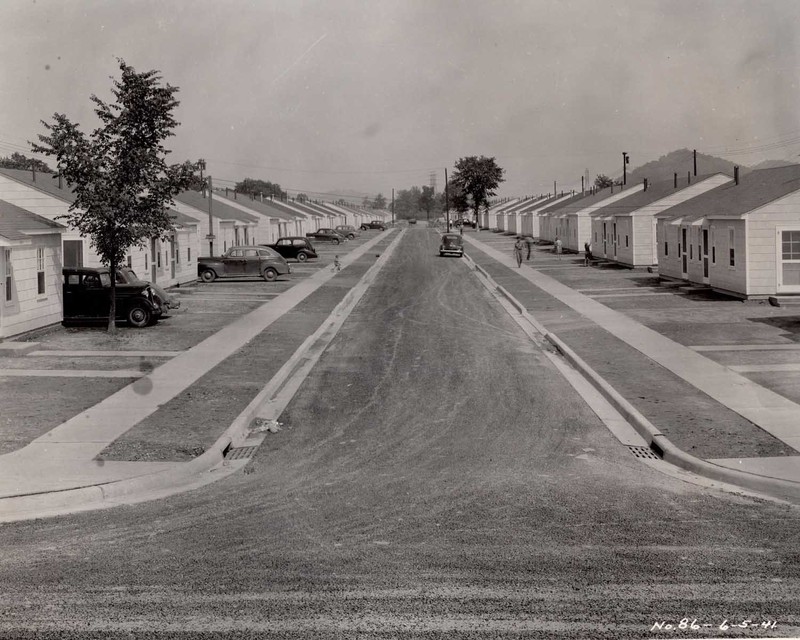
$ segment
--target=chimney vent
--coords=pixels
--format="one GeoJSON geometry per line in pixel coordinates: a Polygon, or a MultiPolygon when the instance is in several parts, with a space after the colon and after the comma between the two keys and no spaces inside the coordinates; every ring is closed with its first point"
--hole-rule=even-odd
{"type": "Polygon", "coordinates": [[[687,184],[691,184],[691,172],[687,172],[687,184]]]}
{"type": "Polygon", "coordinates": [[[649,179],[645,178],[643,180],[643,190],[646,191],[647,191],[648,187],[648,180],[649,179]]]}
{"type": "Polygon", "coordinates": [[[61,189],[63,188],[62,176],[59,173],[58,180],[58,188],[61,189]]]}
{"type": "Polygon", "coordinates": [[[674,175],[674,188],[677,188],[677,172],[675,172],[674,175]]]}
{"type": "Polygon", "coordinates": [[[739,166],[734,166],[734,180],[736,185],[740,184],[739,183],[739,166]]]}

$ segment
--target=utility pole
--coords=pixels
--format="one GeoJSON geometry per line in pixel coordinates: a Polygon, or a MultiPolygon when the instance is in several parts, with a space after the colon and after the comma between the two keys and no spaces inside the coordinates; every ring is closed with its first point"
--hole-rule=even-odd
{"type": "Polygon", "coordinates": [[[627,164],[629,163],[629,157],[627,152],[622,152],[623,158],[623,186],[626,185],[627,172],[626,171],[627,164]]]}
{"type": "Polygon", "coordinates": [[[697,153],[696,149],[694,150],[693,151],[693,168],[694,176],[697,176],[697,153]]]}
{"type": "Polygon", "coordinates": [[[200,173],[200,181],[202,185],[203,179],[203,172],[206,168],[206,161],[203,159],[199,159],[197,163],[200,173]]]}
{"type": "MultiPolygon", "coordinates": [[[[446,224],[446,230],[449,234],[450,230],[449,205],[449,184],[447,174],[447,170],[445,167],[445,202],[446,224]]],[[[477,220],[476,225],[477,227],[477,220]]]]}
{"type": "Polygon", "coordinates": [[[394,225],[395,219],[395,190],[393,187],[392,192],[392,225],[394,225]]]}
{"type": "Polygon", "coordinates": [[[215,237],[213,233],[213,212],[212,177],[209,175],[207,179],[208,191],[208,225],[209,229],[208,234],[206,237],[209,241],[209,256],[213,257],[214,253],[214,239],[215,237]]]}

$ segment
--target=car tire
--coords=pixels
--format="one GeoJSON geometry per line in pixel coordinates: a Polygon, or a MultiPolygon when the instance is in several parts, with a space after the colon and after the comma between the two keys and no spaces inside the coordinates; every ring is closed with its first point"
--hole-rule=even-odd
{"type": "Polygon", "coordinates": [[[439,254],[440,257],[444,257],[444,252],[440,251],[439,254]]]}
{"type": "Polygon", "coordinates": [[[335,245],[339,245],[340,243],[339,239],[338,238],[334,238],[333,240],[333,244],[335,245]]]}
{"type": "Polygon", "coordinates": [[[264,270],[262,275],[263,279],[268,282],[271,282],[277,279],[278,275],[277,271],[272,268],[268,268],[264,270]]]}
{"type": "Polygon", "coordinates": [[[202,271],[200,276],[202,281],[209,283],[214,281],[217,277],[214,271],[210,269],[207,269],[202,271]]]}
{"type": "Polygon", "coordinates": [[[308,259],[308,255],[303,251],[299,251],[296,257],[299,262],[304,262],[308,259]]]}
{"type": "Polygon", "coordinates": [[[353,233],[347,235],[348,239],[353,240],[355,239],[355,234],[351,234],[353,233]]]}
{"type": "Polygon", "coordinates": [[[152,323],[152,314],[147,308],[139,304],[135,304],[128,310],[127,317],[127,321],[130,326],[137,328],[143,328],[152,323]]]}

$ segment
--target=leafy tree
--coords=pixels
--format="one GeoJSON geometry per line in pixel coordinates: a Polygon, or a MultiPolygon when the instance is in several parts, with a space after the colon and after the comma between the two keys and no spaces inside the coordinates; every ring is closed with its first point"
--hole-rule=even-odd
{"type": "Polygon", "coordinates": [[[416,217],[420,208],[419,204],[421,195],[420,187],[414,186],[409,189],[400,190],[396,195],[395,202],[395,216],[400,219],[416,217]]]}
{"type": "Polygon", "coordinates": [[[362,207],[367,208],[368,208],[372,206],[372,202],[368,196],[364,196],[364,197],[362,201],[362,207]]]}
{"type": "Polygon", "coordinates": [[[429,186],[422,186],[420,197],[418,203],[420,209],[426,211],[426,218],[430,218],[430,214],[431,210],[434,206],[435,200],[435,193],[433,188],[429,186]]]}
{"type": "Polygon", "coordinates": [[[598,174],[595,179],[594,185],[597,189],[601,189],[609,187],[614,184],[613,180],[605,174],[598,174]]]}
{"type": "Polygon", "coordinates": [[[287,196],[286,192],[282,190],[279,184],[259,179],[246,178],[240,182],[236,183],[234,188],[236,192],[250,195],[254,197],[259,196],[262,194],[266,197],[270,196],[282,200],[287,196]]]}
{"type": "Polygon", "coordinates": [[[374,199],[371,206],[375,209],[382,210],[386,208],[387,203],[386,199],[383,195],[379,193],[374,199]]]}
{"type": "Polygon", "coordinates": [[[21,169],[25,170],[34,169],[41,172],[48,173],[52,173],[52,169],[44,162],[34,158],[30,158],[18,152],[14,152],[10,157],[6,157],[0,158],[0,167],[11,169],[21,169]]]}
{"type": "Polygon", "coordinates": [[[308,196],[304,193],[299,193],[295,198],[296,201],[301,203],[305,203],[309,200],[308,196]]]}
{"type": "Polygon", "coordinates": [[[55,158],[58,175],[63,176],[73,189],[75,200],[63,218],[83,235],[89,237],[102,263],[109,267],[112,275],[108,331],[115,332],[115,270],[131,247],[143,245],[147,239],[166,236],[174,227],[168,209],[174,195],[185,189],[192,179],[196,166],[188,162],[169,165],[165,162],[168,151],[163,144],[177,126],[172,112],[179,104],[175,96],[179,88],[168,85],[162,86],[160,73],[155,70],[139,73],[118,58],[121,80],[112,78],[114,103],[107,103],[95,95],[90,96],[101,124],[88,136],[64,114],[54,114],[52,123],[41,121],[48,133],[38,136],[40,144],[33,144],[33,150],[55,158]]]}
{"type": "Polygon", "coordinates": [[[468,196],[470,205],[474,213],[476,221],[481,207],[488,203],[488,198],[496,195],[496,189],[500,183],[504,181],[503,175],[504,170],[496,164],[495,158],[471,156],[459,159],[455,166],[455,171],[452,177],[452,183],[456,189],[454,206],[457,210],[464,205],[464,199],[468,196]]]}

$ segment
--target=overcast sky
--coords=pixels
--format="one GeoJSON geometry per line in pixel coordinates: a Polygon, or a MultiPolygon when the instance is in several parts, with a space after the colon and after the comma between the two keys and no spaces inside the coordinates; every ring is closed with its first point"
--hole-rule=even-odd
{"type": "Polygon", "coordinates": [[[204,158],[219,187],[248,176],[279,182],[284,189],[326,193],[337,188],[372,194],[426,184],[434,170],[441,189],[444,169],[468,154],[494,156],[507,173],[500,195],[522,195],[578,185],[582,172],[620,174],[623,150],[631,155],[631,168],[678,148],[693,148],[751,165],[767,158],[796,159],[800,151],[800,2],[793,0],[519,0],[319,0],[97,0],[1,0],[0,5],[0,156],[21,149],[43,129],[38,121],[61,111],[88,128],[94,124],[89,95],[107,97],[118,56],[139,70],[159,69],[165,81],[180,87],[177,136],[170,141],[175,161],[204,158]]]}

